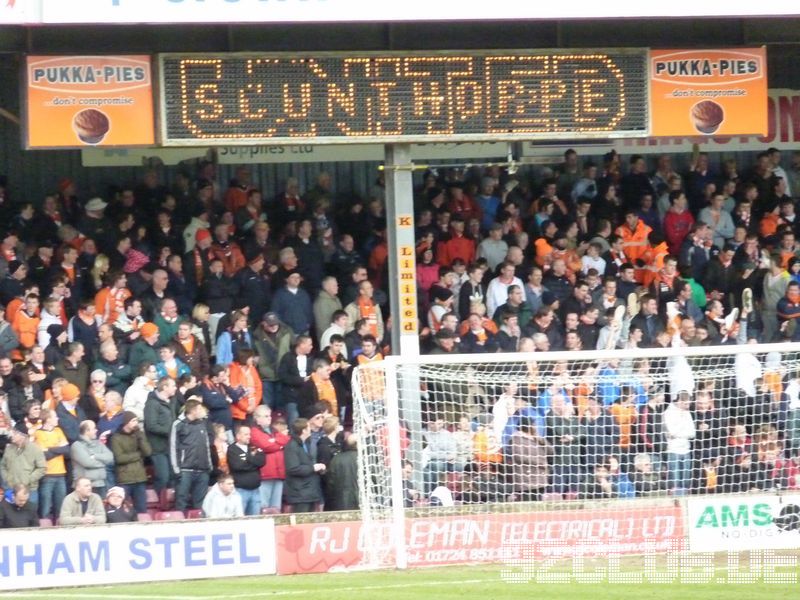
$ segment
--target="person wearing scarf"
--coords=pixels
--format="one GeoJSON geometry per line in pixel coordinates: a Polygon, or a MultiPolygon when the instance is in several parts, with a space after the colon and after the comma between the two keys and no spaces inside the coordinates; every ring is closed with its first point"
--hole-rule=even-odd
{"type": "Polygon", "coordinates": [[[79,403],[85,414],[88,419],[96,423],[100,417],[105,415],[106,411],[105,400],[105,396],[107,392],[106,383],[106,372],[96,369],[90,373],[90,386],[82,396],[79,403]]]}
{"type": "Polygon", "coordinates": [[[369,328],[369,333],[378,340],[382,340],[384,336],[384,324],[380,306],[373,299],[374,288],[372,284],[368,279],[359,283],[358,289],[359,294],[355,301],[347,305],[344,310],[349,316],[348,334],[353,328],[353,324],[359,320],[363,319],[367,321],[369,328]]]}
{"type": "Polygon", "coordinates": [[[201,286],[208,272],[211,261],[215,258],[215,253],[211,250],[212,240],[211,232],[204,228],[200,228],[195,234],[195,239],[196,243],[193,249],[187,253],[184,264],[187,268],[187,280],[199,287],[201,286]]]}
{"type": "Polygon", "coordinates": [[[121,271],[113,271],[108,274],[107,279],[109,285],[99,291],[95,298],[95,307],[97,316],[100,318],[102,323],[107,323],[114,324],[118,318],[124,311],[125,300],[131,297],[131,293],[126,287],[127,281],[127,277],[125,273],[121,271]]]}
{"type": "Polygon", "coordinates": [[[262,383],[255,365],[255,352],[248,348],[242,348],[237,353],[237,360],[230,365],[230,385],[235,388],[240,387],[245,390],[245,394],[235,403],[231,405],[231,412],[234,423],[244,424],[251,422],[253,411],[262,401],[262,383]]]}
{"type": "Polygon", "coordinates": [[[331,379],[331,362],[326,358],[315,358],[311,366],[312,371],[309,378],[301,387],[298,398],[298,408],[301,417],[306,418],[314,417],[316,404],[321,401],[329,402],[331,415],[339,415],[339,405],[335,387],[331,379]]]}
{"type": "Polygon", "coordinates": [[[226,223],[219,223],[214,230],[216,242],[211,245],[211,250],[216,258],[222,261],[225,276],[232,277],[247,264],[246,263],[244,256],[237,243],[229,241],[230,232],[229,227],[226,223]]]}
{"type": "Polygon", "coordinates": [[[159,328],[159,344],[162,345],[169,343],[177,334],[179,326],[182,320],[178,312],[177,302],[171,298],[165,298],[161,303],[160,310],[152,322],[159,328]]]}

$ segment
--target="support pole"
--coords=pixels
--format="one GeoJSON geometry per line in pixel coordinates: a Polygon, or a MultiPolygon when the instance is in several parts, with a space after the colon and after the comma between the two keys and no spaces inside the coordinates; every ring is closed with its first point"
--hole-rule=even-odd
{"type": "Polygon", "coordinates": [[[420,355],[417,304],[413,191],[410,145],[406,144],[385,145],[386,171],[385,176],[387,205],[386,210],[387,218],[390,308],[392,317],[391,344],[393,354],[401,356],[416,356],[420,355]]]}
{"type": "MultiPolygon", "coordinates": [[[[396,378],[392,383],[387,382],[387,396],[388,408],[394,410],[391,404],[397,400],[398,415],[406,429],[411,443],[402,459],[409,460],[415,465],[413,480],[417,489],[421,483],[422,433],[421,395],[419,374],[416,369],[402,369],[403,360],[419,356],[419,321],[425,321],[425,315],[417,315],[417,301],[413,194],[412,165],[409,144],[398,144],[385,146],[386,171],[385,176],[387,195],[387,222],[389,261],[389,287],[392,321],[391,341],[393,354],[398,357],[392,368],[387,370],[387,375],[396,373],[396,378]],[[396,395],[389,397],[391,388],[396,389],[396,395]]],[[[391,465],[392,474],[394,521],[396,526],[406,521],[400,515],[403,511],[401,494],[402,474],[395,471],[403,465],[393,461],[391,465]]],[[[397,568],[404,568],[407,563],[407,551],[398,547],[397,558],[397,568]]],[[[400,444],[398,420],[397,438],[389,440],[390,444],[400,444]]]]}

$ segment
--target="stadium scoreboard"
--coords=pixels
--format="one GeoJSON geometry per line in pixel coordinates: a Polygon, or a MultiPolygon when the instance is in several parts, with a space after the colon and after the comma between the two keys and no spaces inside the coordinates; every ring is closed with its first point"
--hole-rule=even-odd
{"type": "Polygon", "coordinates": [[[396,54],[335,53],[312,55],[261,54],[159,55],[161,140],[164,145],[221,144],[237,145],[301,143],[440,142],[529,139],[630,137],[648,134],[648,95],[647,50],[627,50],[410,53],[396,54]]]}

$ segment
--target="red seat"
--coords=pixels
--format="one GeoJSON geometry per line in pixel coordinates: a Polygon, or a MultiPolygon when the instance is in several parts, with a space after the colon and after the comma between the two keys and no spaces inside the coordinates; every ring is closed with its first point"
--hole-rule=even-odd
{"type": "Polygon", "coordinates": [[[138,522],[151,522],[153,521],[153,517],[150,513],[146,512],[144,513],[139,513],[137,516],[138,522]]]}
{"type": "Polygon", "coordinates": [[[160,492],[159,497],[159,509],[162,511],[168,511],[173,509],[175,505],[175,498],[176,494],[174,488],[165,488],[160,492]]]}
{"type": "Polygon", "coordinates": [[[148,508],[147,510],[147,514],[149,514],[150,518],[151,521],[155,519],[155,515],[160,511],[156,508],[148,508]]]}
{"type": "Polygon", "coordinates": [[[280,514],[280,510],[274,507],[262,507],[261,510],[261,514],[264,515],[276,515],[280,514]]]}
{"type": "Polygon", "coordinates": [[[202,509],[188,509],[186,515],[188,519],[199,519],[204,518],[204,515],[202,509]]]}
{"type": "Polygon", "coordinates": [[[159,495],[155,490],[151,488],[146,488],[146,499],[148,508],[159,508],[159,495]]]}
{"type": "Polygon", "coordinates": [[[156,513],[155,517],[155,521],[178,521],[185,520],[186,517],[182,511],[176,510],[171,511],[164,511],[156,513]]]}
{"type": "Polygon", "coordinates": [[[44,528],[53,527],[54,525],[52,520],[48,518],[40,518],[39,523],[39,527],[44,528]]]}

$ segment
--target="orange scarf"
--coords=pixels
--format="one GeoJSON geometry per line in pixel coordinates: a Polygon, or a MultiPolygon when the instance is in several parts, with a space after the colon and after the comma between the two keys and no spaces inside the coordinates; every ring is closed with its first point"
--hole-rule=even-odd
{"type": "Polygon", "coordinates": [[[191,355],[193,351],[194,345],[194,336],[190,336],[186,341],[181,342],[182,346],[186,352],[187,354],[191,355]]]}
{"type": "Polygon", "coordinates": [[[372,300],[366,299],[360,296],[356,304],[358,305],[361,319],[365,319],[369,325],[371,334],[377,339],[379,338],[378,331],[378,319],[375,304],[372,300]]]}
{"type": "Polygon", "coordinates": [[[99,410],[99,415],[104,415],[106,412],[104,395],[102,394],[99,395],[92,393],[92,396],[99,410]]]}
{"type": "Polygon", "coordinates": [[[217,454],[218,460],[218,468],[222,473],[226,474],[230,474],[229,467],[227,461],[227,451],[228,445],[226,442],[216,439],[214,441],[214,447],[217,454]]]}
{"type": "Polygon", "coordinates": [[[319,377],[316,373],[312,373],[311,378],[316,388],[318,395],[320,401],[328,401],[331,405],[331,414],[338,415],[338,404],[335,389],[330,379],[324,380],[319,377]]]}

